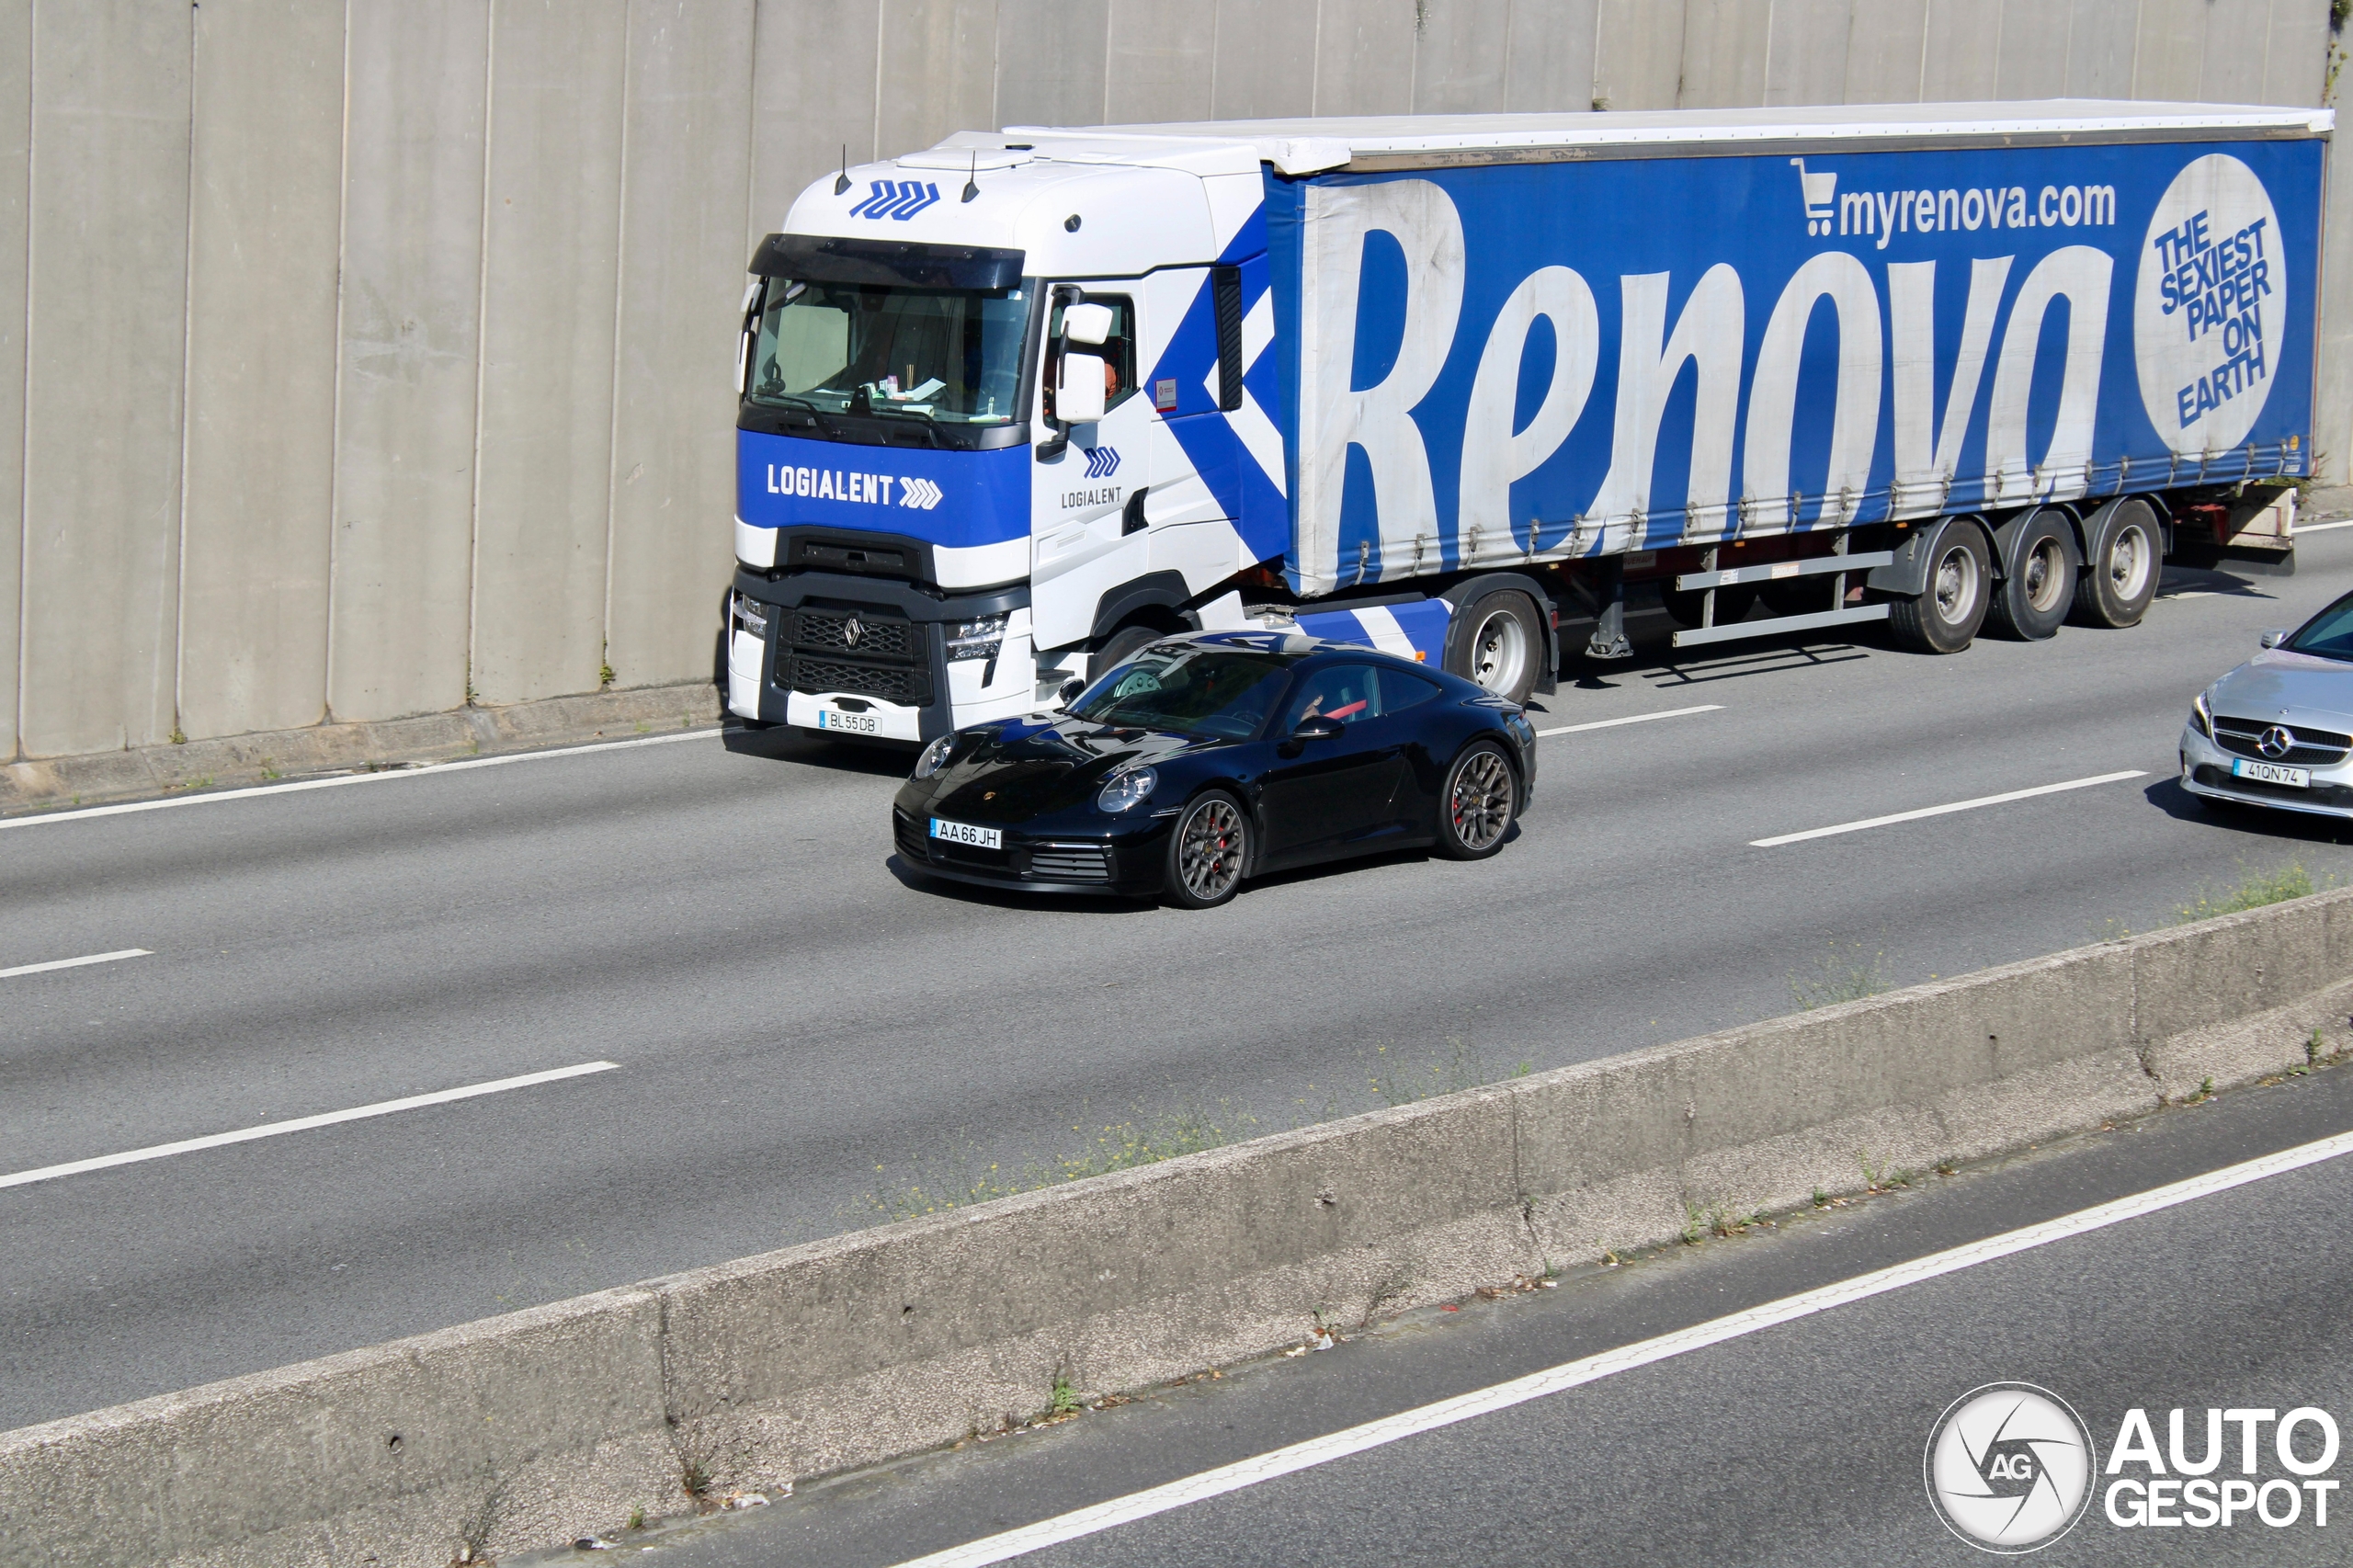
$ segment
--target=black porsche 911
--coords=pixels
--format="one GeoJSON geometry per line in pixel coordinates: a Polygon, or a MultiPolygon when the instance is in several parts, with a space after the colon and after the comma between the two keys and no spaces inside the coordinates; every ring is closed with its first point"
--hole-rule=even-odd
{"type": "Polygon", "coordinates": [[[927,875],[1043,892],[1165,895],[1183,907],[1208,908],[1230,900],[1246,877],[1318,861],[1422,845],[1463,860],[1494,855],[1529,797],[1535,777],[1535,730],[1519,710],[1469,681],[1370,648],[1277,632],[1221,631],[1176,636],[1147,645],[1077,695],[1064,711],[975,725],[928,744],[893,803],[894,842],[904,864],[927,875]]]}

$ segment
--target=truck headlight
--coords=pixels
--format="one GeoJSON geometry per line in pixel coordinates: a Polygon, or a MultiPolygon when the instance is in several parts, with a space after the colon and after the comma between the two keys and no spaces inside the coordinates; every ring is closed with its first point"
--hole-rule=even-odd
{"type": "Polygon", "coordinates": [[[947,658],[951,661],[991,658],[998,653],[1008,619],[1005,613],[956,623],[947,641],[947,658]]]}
{"type": "Polygon", "coordinates": [[[925,746],[916,759],[912,777],[915,778],[927,778],[945,767],[957,738],[953,733],[938,737],[925,746]]]}
{"type": "Polygon", "coordinates": [[[2211,740],[2213,733],[2211,710],[2206,694],[2202,691],[2194,699],[2190,719],[2191,726],[2202,736],[2211,740]]]}
{"type": "Polygon", "coordinates": [[[732,606],[733,631],[766,640],[768,627],[768,607],[737,590],[733,596],[732,606]]]}
{"type": "Polygon", "coordinates": [[[1105,781],[1097,796],[1097,806],[1108,812],[1123,812],[1147,800],[1158,783],[1156,770],[1148,766],[1127,769],[1114,775],[1105,781]]]}

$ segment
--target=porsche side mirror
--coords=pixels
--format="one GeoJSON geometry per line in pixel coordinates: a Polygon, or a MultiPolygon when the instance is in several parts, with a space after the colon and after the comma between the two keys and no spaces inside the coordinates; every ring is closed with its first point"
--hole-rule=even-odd
{"type": "Polygon", "coordinates": [[[1063,683],[1059,689],[1058,699],[1065,707],[1078,698],[1086,689],[1086,681],[1082,677],[1074,677],[1063,683]]]}
{"type": "Polygon", "coordinates": [[[1304,741],[1338,738],[1344,733],[1345,726],[1341,722],[1328,717],[1318,716],[1302,720],[1292,732],[1291,738],[1296,741],[1304,741]]]}
{"type": "Polygon", "coordinates": [[[2292,634],[2289,629],[2276,629],[2263,631],[2259,637],[2259,646],[2266,651],[2279,647],[2292,634]]]}

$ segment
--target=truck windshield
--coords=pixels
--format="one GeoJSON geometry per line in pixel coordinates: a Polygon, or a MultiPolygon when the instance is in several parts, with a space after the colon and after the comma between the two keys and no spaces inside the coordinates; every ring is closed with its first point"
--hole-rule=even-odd
{"type": "Polygon", "coordinates": [[[772,278],[767,282],[747,395],[756,403],[835,414],[893,414],[965,425],[1004,424],[1017,417],[1022,352],[1032,301],[1024,289],[981,290],[847,284],[772,278]]]}

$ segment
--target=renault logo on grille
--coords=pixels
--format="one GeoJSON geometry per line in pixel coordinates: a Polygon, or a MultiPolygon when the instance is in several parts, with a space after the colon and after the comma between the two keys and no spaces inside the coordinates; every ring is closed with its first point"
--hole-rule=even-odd
{"type": "Polygon", "coordinates": [[[853,615],[845,622],[843,634],[846,647],[856,648],[864,635],[865,629],[862,622],[853,615]]]}
{"type": "Polygon", "coordinates": [[[2298,744],[2293,732],[2284,725],[2275,725],[2266,729],[2257,740],[2257,747],[2266,757],[2278,758],[2288,754],[2298,744]]]}

